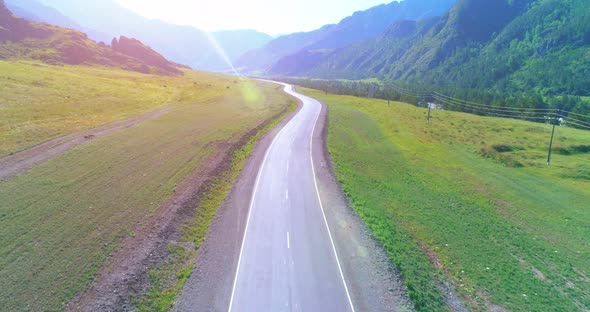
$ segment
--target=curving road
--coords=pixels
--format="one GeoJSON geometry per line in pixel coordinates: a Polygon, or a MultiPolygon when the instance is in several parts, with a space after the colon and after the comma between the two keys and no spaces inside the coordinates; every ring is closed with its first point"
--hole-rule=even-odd
{"type": "Polygon", "coordinates": [[[229,311],[354,311],[354,309],[326,218],[318,190],[311,150],[312,135],[321,112],[321,104],[313,99],[296,93],[291,86],[285,84],[285,92],[299,99],[303,104],[301,109],[277,135],[267,151],[255,183],[231,297],[229,311]]]}

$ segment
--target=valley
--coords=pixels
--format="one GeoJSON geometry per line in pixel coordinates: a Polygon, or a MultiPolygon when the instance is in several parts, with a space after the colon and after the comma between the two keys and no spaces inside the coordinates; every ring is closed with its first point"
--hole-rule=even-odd
{"type": "Polygon", "coordinates": [[[582,0],[421,0],[341,2],[302,0],[295,3],[222,0],[206,4],[188,1],[157,2],[128,0],[0,0],[0,311],[390,311],[585,311],[590,309],[590,88],[590,7],[582,0]]]}

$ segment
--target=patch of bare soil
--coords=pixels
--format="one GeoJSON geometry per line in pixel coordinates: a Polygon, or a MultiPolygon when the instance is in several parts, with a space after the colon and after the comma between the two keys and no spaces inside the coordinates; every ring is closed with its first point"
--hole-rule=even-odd
{"type": "Polygon", "coordinates": [[[109,134],[136,126],[147,121],[160,117],[167,113],[171,108],[165,107],[142,115],[108,124],[100,127],[68,135],[48,141],[30,148],[13,154],[0,159],[0,180],[7,180],[25,172],[33,167],[59,155],[74,147],[109,134]]]}
{"type": "MultiPolygon", "coordinates": [[[[452,284],[448,281],[443,281],[441,284],[437,285],[444,297],[447,305],[451,311],[460,312],[467,312],[469,311],[459,297],[452,284]]],[[[428,257],[431,262],[436,268],[445,272],[445,268],[437,257],[436,253],[423,244],[419,244],[421,248],[428,257]]],[[[477,302],[471,302],[472,305],[477,305],[477,302]]]]}

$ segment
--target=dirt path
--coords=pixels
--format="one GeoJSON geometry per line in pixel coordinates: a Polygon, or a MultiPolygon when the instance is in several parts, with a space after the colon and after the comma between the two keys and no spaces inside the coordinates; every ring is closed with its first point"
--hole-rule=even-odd
{"type": "Polygon", "coordinates": [[[96,139],[109,134],[136,126],[147,121],[160,117],[170,111],[171,107],[166,107],[142,115],[119,121],[96,128],[77,133],[71,134],[55,139],[43,143],[0,159],[0,180],[7,180],[25,172],[33,167],[59,155],[74,147],[96,139]]]}

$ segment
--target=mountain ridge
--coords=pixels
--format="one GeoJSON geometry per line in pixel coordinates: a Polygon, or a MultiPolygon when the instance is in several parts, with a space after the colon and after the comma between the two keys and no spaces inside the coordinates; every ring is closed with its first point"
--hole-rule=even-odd
{"type": "MultiPolygon", "coordinates": [[[[227,56],[240,55],[246,51],[255,48],[271,39],[268,35],[248,30],[229,31],[208,33],[191,26],[171,24],[160,20],[146,18],[122,6],[115,1],[105,0],[98,2],[89,2],[74,0],[42,0],[43,4],[56,10],[81,26],[75,29],[88,33],[92,39],[101,42],[109,42],[114,37],[124,36],[136,38],[157,50],[165,57],[178,63],[186,64],[196,69],[212,71],[224,71],[231,67],[227,62],[224,56],[217,50],[219,45],[227,56]],[[94,12],[109,12],[109,14],[94,14],[94,12]]],[[[7,0],[17,6],[21,0],[7,0]]],[[[28,2],[37,0],[24,0],[28,2]]]]}
{"type": "Polygon", "coordinates": [[[396,21],[400,20],[425,18],[444,14],[456,0],[406,0],[401,2],[394,1],[388,4],[384,4],[353,13],[352,15],[341,20],[338,24],[328,25],[314,31],[294,34],[277,38],[261,48],[248,52],[237,60],[236,66],[248,72],[267,72],[277,68],[277,62],[289,63],[300,62],[307,64],[315,64],[313,58],[318,56],[318,53],[326,54],[353,44],[376,37],[396,21]],[[311,60],[302,60],[301,55],[310,56],[311,60]],[[288,56],[294,56],[295,60],[288,60],[288,56]]]}

